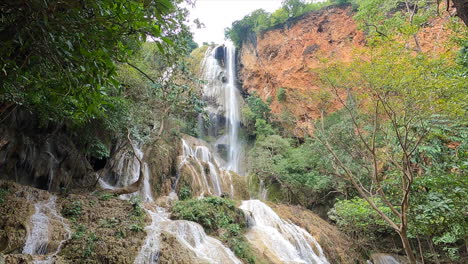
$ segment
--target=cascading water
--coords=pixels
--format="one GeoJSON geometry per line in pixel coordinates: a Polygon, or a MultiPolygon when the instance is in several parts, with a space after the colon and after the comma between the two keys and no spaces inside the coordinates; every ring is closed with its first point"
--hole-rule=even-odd
{"type": "MultiPolygon", "coordinates": [[[[153,202],[153,197],[151,192],[150,181],[150,173],[148,165],[146,162],[140,163],[139,159],[143,160],[143,153],[139,147],[135,146],[134,145],[133,149],[135,153],[129,152],[130,153],[122,152],[117,154],[116,165],[116,172],[118,176],[116,180],[115,184],[111,184],[104,179],[99,179],[100,186],[105,189],[113,189],[121,187],[128,186],[138,181],[140,174],[140,169],[142,169],[144,179],[140,187],[139,194],[144,202],[153,202]],[[132,156],[130,158],[128,154],[132,156]]],[[[129,199],[137,194],[126,194],[120,196],[124,199],[129,199]]]]}
{"type": "Polygon", "coordinates": [[[240,126],[240,117],[239,92],[237,88],[235,83],[236,79],[236,70],[235,63],[236,59],[235,54],[235,48],[232,43],[229,42],[226,46],[226,64],[228,71],[228,77],[227,92],[228,96],[225,96],[226,104],[225,102],[226,112],[226,116],[229,122],[228,129],[228,143],[229,147],[228,164],[227,169],[235,172],[239,172],[240,166],[240,159],[241,147],[238,135],[239,130],[240,126]]]}
{"type": "MultiPolygon", "coordinates": [[[[202,227],[193,222],[185,221],[173,221],[169,219],[169,213],[163,208],[156,206],[152,203],[154,199],[151,192],[150,183],[149,167],[147,163],[142,162],[143,181],[139,193],[145,203],[145,210],[151,218],[151,224],[145,227],[147,237],[134,262],[136,264],[157,264],[160,256],[160,236],[162,231],[166,231],[171,233],[186,247],[190,250],[204,262],[211,263],[241,263],[230,250],[224,247],[221,242],[213,238],[207,236],[202,227]],[[206,252],[211,250],[211,254],[206,252]]],[[[210,151],[206,146],[198,146],[194,149],[183,140],[183,153],[179,166],[187,165],[196,161],[202,172],[206,173],[202,163],[209,164],[211,181],[213,184],[209,186],[205,173],[203,178],[208,190],[220,196],[221,190],[217,170],[218,166],[216,161],[210,151]]],[[[108,189],[113,189],[124,186],[130,185],[138,180],[140,169],[140,163],[136,157],[130,159],[123,153],[117,158],[117,169],[119,177],[116,181],[116,186],[112,185],[105,181],[101,181],[101,187],[108,189]]],[[[141,159],[143,159],[143,154],[138,148],[136,154],[141,159]]],[[[122,199],[127,199],[135,193],[130,195],[121,196],[122,199]]],[[[169,194],[174,196],[174,193],[169,194]]]]}
{"type": "Polygon", "coordinates": [[[163,230],[175,236],[180,243],[186,248],[194,253],[201,262],[214,264],[223,263],[241,264],[242,262],[237,259],[231,250],[225,247],[220,241],[208,236],[200,225],[196,223],[188,221],[174,221],[169,219],[169,215],[164,208],[157,207],[146,209],[152,219],[152,223],[146,227],[147,237],[134,263],[137,264],[157,264],[160,256],[160,235],[163,230]]]}
{"type": "Polygon", "coordinates": [[[237,173],[242,173],[241,158],[242,148],[242,144],[239,138],[239,132],[241,119],[240,108],[242,98],[239,90],[236,85],[236,50],[232,43],[228,43],[224,46],[219,46],[213,49],[208,49],[205,56],[202,66],[203,70],[203,79],[207,82],[203,89],[203,94],[204,98],[207,103],[206,111],[209,113],[211,121],[207,133],[203,133],[203,128],[200,133],[216,138],[215,145],[219,151],[223,149],[225,158],[227,162],[226,169],[231,170],[237,173]]]}
{"type": "Polygon", "coordinates": [[[168,214],[164,209],[158,207],[153,209],[146,209],[146,211],[151,217],[151,224],[144,228],[146,230],[147,236],[143,245],[141,249],[134,262],[136,264],[149,264],[158,263],[160,246],[160,232],[161,234],[160,223],[163,221],[169,221],[168,214]]]}
{"type": "MultiPolygon", "coordinates": [[[[221,176],[225,175],[216,158],[208,147],[203,145],[191,145],[186,139],[182,139],[182,155],[181,155],[178,169],[179,173],[183,168],[187,168],[191,175],[194,181],[194,186],[199,186],[197,187],[203,191],[200,195],[213,195],[220,196],[223,191],[222,185],[226,185],[227,183],[231,184],[231,180],[221,176]]],[[[179,176],[173,186],[174,191],[176,188],[179,180],[179,176]]],[[[192,144],[198,143],[197,141],[192,144]]]]}
{"type": "Polygon", "coordinates": [[[240,207],[244,212],[248,218],[249,226],[249,231],[246,235],[247,239],[255,246],[260,247],[269,252],[270,255],[283,263],[308,263],[325,264],[329,263],[323,253],[322,249],[313,236],[312,236],[305,230],[280,218],[272,209],[262,202],[258,200],[251,200],[247,201],[243,201],[240,207]]]}
{"type": "Polygon", "coordinates": [[[237,264],[241,264],[242,262],[238,260],[232,252],[219,241],[211,237],[207,236],[204,230],[199,224],[188,221],[179,220],[175,221],[166,222],[163,227],[164,230],[176,236],[183,245],[195,252],[198,258],[209,263],[237,264]]]}
{"type": "Polygon", "coordinates": [[[34,206],[35,208],[35,212],[31,218],[31,227],[28,233],[22,253],[33,255],[47,255],[45,259],[35,260],[34,263],[39,264],[53,263],[53,257],[59,252],[62,247],[63,243],[71,237],[71,230],[63,217],[56,211],[56,196],[51,196],[49,200],[36,202],[34,206]],[[56,224],[59,224],[66,234],[53,252],[49,252],[49,247],[50,239],[54,230],[56,231],[56,224]]]}

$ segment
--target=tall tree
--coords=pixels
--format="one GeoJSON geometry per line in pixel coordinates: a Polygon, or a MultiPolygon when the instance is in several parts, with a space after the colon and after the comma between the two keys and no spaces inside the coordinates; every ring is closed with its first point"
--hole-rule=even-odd
{"type": "Polygon", "coordinates": [[[360,195],[400,237],[403,246],[410,263],[416,263],[416,258],[408,238],[409,216],[413,186],[421,166],[413,157],[425,135],[427,122],[434,115],[464,116],[467,110],[462,107],[466,89],[463,76],[458,75],[459,67],[448,60],[434,59],[424,55],[416,56],[398,44],[387,43],[387,47],[372,50],[368,53],[360,54],[351,66],[330,67],[323,76],[323,80],[331,89],[350,117],[356,142],[353,146],[355,153],[351,155],[367,171],[368,175],[358,175],[338,153],[339,149],[330,143],[322,125],[317,126],[319,131],[315,136],[332,155],[337,175],[350,182],[360,195]],[[389,214],[380,209],[375,201],[376,197],[391,209],[389,214]],[[386,186],[390,181],[398,187],[395,192],[387,192],[386,186]]]}

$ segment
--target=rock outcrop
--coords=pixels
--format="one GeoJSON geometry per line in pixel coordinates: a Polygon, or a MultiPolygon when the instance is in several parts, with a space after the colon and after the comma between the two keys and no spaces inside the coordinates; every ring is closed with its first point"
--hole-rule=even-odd
{"type": "MultiPolygon", "coordinates": [[[[350,6],[330,6],[321,10],[308,13],[300,17],[292,19],[261,34],[244,42],[239,55],[239,77],[242,82],[244,90],[251,94],[255,92],[265,101],[271,101],[272,112],[280,119],[293,119],[293,122],[282,122],[283,126],[295,135],[300,137],[307,133],[313,132],[311,122],[320,116],[321,101],[327,101],[327,112],[333,112],[341,108],[341,104],[333,98],[332,94],[325,89],[319,78],[319,72],[330,62],[350,62],[355,49],[366,47],[366,37],[353,18],[354,14],[350,6]],[[278,100],[278,93],[281,88],[284,94],[282,100],[278,100]]],[[[418,33],[421,49],[425,52],[432,52],[443,53],[447,49],[444,43],[449,39],[450,33],[448,25],[451,15],[447,12],[443,12],[440,16],[433,19],[418,33]]],[[[407,43],[408,48],[415,49],[412,40],[407,43]]]]}

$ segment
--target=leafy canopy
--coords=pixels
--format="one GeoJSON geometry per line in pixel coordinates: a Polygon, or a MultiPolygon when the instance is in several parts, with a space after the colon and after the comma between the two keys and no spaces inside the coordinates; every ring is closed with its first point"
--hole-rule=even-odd
{"type": "Polygon", "coordinates": [[[69,120],[78,125],[93,119],[105,116],[119,105],[121,100],[117,97],[121,92],[116,75],[116,62],[125,62],[147,38],[153,39],[162,51],[165,46],[172,44],[172,37],[184,31],[182,20],[186,15],[177,5],[181,0],[160,0],[86,0],[82,1],[35,0],[26,2],[12,1],[0,5],[2,24],[0,28],[2,43],[0,50],[0,65],[3,77],[0,89],[0,101],[4,103],[22,105],[40,114],[44,120],[69,120]]]}

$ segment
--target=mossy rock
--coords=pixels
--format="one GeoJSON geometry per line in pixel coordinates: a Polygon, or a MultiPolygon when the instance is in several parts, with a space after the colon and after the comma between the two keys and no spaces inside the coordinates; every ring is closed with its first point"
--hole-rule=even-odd
{"type": "Polygon", "coordinates": [[[66,198],[61,199],[61,211],[72,221],[72,238],[66,242],[59,255],[67,263],[118,263],[122,264],[133,263],[141,247],[146,236],[144,228],[150,220],[138,203],[134,203],[116,198],[104,199],[100,199],[103,194],[97,193],[94,195],[71,195],[66,198]]]}

